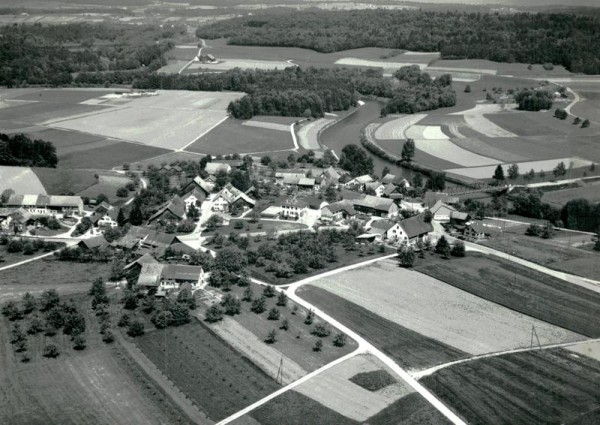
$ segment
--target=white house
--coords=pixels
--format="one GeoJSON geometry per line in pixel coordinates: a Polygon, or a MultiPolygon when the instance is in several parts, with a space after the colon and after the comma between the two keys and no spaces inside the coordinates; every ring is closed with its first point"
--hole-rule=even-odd
{"type": "Polygon", "coordinates": [[[369,175],[364,175],[353,178],[345,183],[345,187],[350,188],[358,188],[362,190],[365,184],[374,182],[375,180],[369,175]]]}
{"type": "Polygon", "coordinates": [[[434,230],[432,224],[424,222],[422,216],[416,216],[403,220],[398,223],[397,233],[396,242],[412,246],[416,245],[419,241],[423,241],[427,238],[428,234],[434,230]]]}
{"type": "Polygon", "coordinates": [[[374,181],[376,182],[366,183],[364,186],[364,191],[370,190],[374,190],[375,196],[380,197],[384,195],[386,187],[385,185],[378,181],[374,181]]]}
{"type": "Polygon", "coordinates": [[[204,193],[199,190],[195,188],[193,190],[186,194],[181,197],[185,205],[185,210],[188,211],[191,205],[193,205],[198,208],[199,208],[206,197],[204,193]]]}
{"type": "Polygon", "coordinates": [[[213,211],[218,211],[225,212],[230,211],[233,206],[244,209],[251,208],[255,205],[256,201],[245,193],[236,188],[232,184],[228,184],[216,195],[212,202],[212,207],[213,211]]]}
{"type": "Polygon", "coordinates": [[[297,219],[308,211],[308,203],[300,199],[292,198],[283,203],[281,213],[282,217],[289,218],[297,219]]]}
{"type": "Polygon", "coordinates": [[[143,263],[137,283],[141,287],[147,290],[155,287],[158,295],[166,295],[170,292],[179,290],[183,284],[189,284],[192,291],[203,287],[206,281],[207,276],[201,266],[194,266],[174,264],[165,264],[149,262],[150,263],[143,263]]]}

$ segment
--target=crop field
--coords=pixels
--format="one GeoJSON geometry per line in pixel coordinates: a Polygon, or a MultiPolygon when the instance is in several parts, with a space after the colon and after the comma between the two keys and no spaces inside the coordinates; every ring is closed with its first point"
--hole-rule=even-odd
{"type": "Polygon", "coordinates": [[[254,120],[250,120],[248,121],[244,121],[241,125],[252,127],[256,127],[265,129],[276,130],[286,132],[290,132],[290,126],[288,125],[276,123],[254,120]]]}
{"type": "Polygon", "coordinates": [[[405,133],[408,128],[416,124],[427,116],[426,114],[415,114],[411,115],[405,115],[386,122],[377,128],[375,132],[375,137],[379,140],[388,140],[407,139],[405,133]]]}
{"type": "Polygon", "coordinates": [[[351,302],[324,289],[311,285],[306,285],[298,289],[298,295],[326,312],[339,321],[345,324],[351,329],[369,340],[373,344],[391,357],[401,366],[416,370],[468,357],[468,354],[399,325],[357,304],[351,302]]]}
{"type": "Polygon", "coordinates": [[[453,287],[426,275],[399,267],[396,261],[391,260],[316,281],[313,285],[331,292],[378,314],[384,318],[464,352],[475,355],[526,347],[530,345],[531,327],[535,326],[542,344],[568,342],[583,339],[579,335],[513,311],[453,287]],[[374,282],[372,276],[379,276],[374,282]]]}
{"type": "Polygon", "coordinates": [[[37,167],[32,170],[42,183],[46,190],[46,193],[52,195],[58,195],[72,193],[76,193],[86,189],[97,183],[93,170],[78,170],[55,168],[41,168],[37,167]]]}
{"type": "Polygon", "coordinates": [[[556,349],[506,355],[497,357],[477,360],[449,367],[423,379],[421,382],[466,419],[467,423],[487,425],[512,424],[516,425],[576,423],[579,418],[598,409],[598,401],[600,397],[600,362],[562,349],[556,349]]]}
{"type": "Polygon", "coordinates": [[[401,381],[397,381],[377,391],[370,391],[349,380],[359,373],[370,372],[380,370],[385,367],[376,358],[369,355],[359,355],[347,360],[320,374],[295,388],[294,390],[345,416],[360,422],[363,422],[383,410],[391,404],[414,391],[409,385],[401,381]]]}
{"type": "Polygon", "coordinates": [[[3,318],[0,322],[0,379],[4,384],[0,390],[0,424],[45,424],[54,425],[91,423],[122,424],[124,417],[130,424],[160,424],[186,420],[169,411],[152,394],[154,390],[151,384],[144,385],[137,372],[125,359],[117,357],[116,347],[106,346],[95,337],[97,330],[89,331],[87,337],[87,348],[81,352],[73,351],[68,337],[59,334],[54,337],[29,338],[29,352],[32,359],[29,363],[22,363],[9,344],[9,322],[3,318]],[[61,347],[61,355],[55,359],[48,359],[41,356],[43,344],[51,341],[61,347]]]}
{"type": "MultiPolygon", "coordinates": [[[[588,167],[594,162],[576,157],[568,157],[549,160],[530,161],[519,163],[517,163],[519,170],[528,170],[532,169],[536,172],[542,171],[546,172],[551,171],[562,161],[568,168],[575,168],[588,167]]],[[[446,170],[447,172],[477,179],[491,179],[497,166],[493,165],[491,166],[479,166],[470,168],[448,169],[446,170]]],[[[502,167],[506,175],[509,164],[503,164],[502,167]]]]}
{"type": "Polygon", "coordinates": [[[47,194],[46,190],[41,181],[31,168],[26,167],[0,166],[0,193],[10,188],[19,194],[47,194]]]}
{"type": "Polygon", "coordinates": [[[406,66],[417,65],[420,69],[424,69],[427,65],[426,63],[420,63],[411,61],[409,57],[403,57],[407,62],[393,62],[379,61],[369,60],[351,57],[344,57],[335,61],[335,65],[350,66],[368,67],[375,68],[382,68],[388,72],[393,72],[402,67],[406,66]]]}
{"type": "MultiPolygon", "coordinates": [[[[509,163],[522,162],[526,161],[528,158],[507,150],[502,149],[493,144],[480,140],[482,138],[466,137],[464,138],[455,138],[451,139],[453,144],[464,151],[468,151],[473,155],[478,155],[492,161],[492,158],[501,162],[509,163]]],[[[518,146],[523,144],[523,140],[519,140],[514,144],[518,146]]],[[[525,172],[528,170],[523,170],[521,171],[525,172]]]]}
{"type": "Polygon", "coordinates": [[[191,66],[186,69],[185,74],[195,73],[205,71],[227,71],[235,68],[248,69],[259,69],[263,70],[276,69],[286,69],[284,68],[295,66],[295,64],[287,61],[271,61],[251,59],[237,59],[219,58],[217,63],[206,63],[194,62],[191,66]]]}
{"type": "MultiPolygon", "coordinates": [[[[233,320],[255,336],[247,341],[254,351],[262,349],[255,346],[259,344],[266,345],[264,340],[270,330],[275,329],[277,333],[277,341],[269,346],[281,353],[284,358],[288,358],[298,366],[295,370],[302,374],[302,369],[310,372],[330,362],[351,352],[357,348],[357,343],[351,339],[347,339],[346,345],[342,347],[333,346],[333,339],[338,331],[330,326],[331,333],[328,337],[319,338],[310,333],[313,326],[303,323],[308,312],[299,306],[297,311],[293,311],[294,305],[291,301],[285,306],[278,306],[280,313],[280,320],[267,320],[268,310],[276,306],[276,297],[266,299],[267,310],[260,315],[250,311],[250,303],[243,301],[240,314],[233,316],[233,320]],[[318,352],[312,350],[318,338],[323,342],[322,351],[318,352]],[[279,329],[284,318],[288,320],[289,330],[279,329]]],[[[232,287],[230,293],[241,300],[244,288],[232,287]]],[[[263,288],[253,283],[251,288],[256,297],[263,292],[263,288]]],[[[266,367],[268,370],[279,367],[281,356],[276,358],[276,363],[266,367]]],[[[238,332],[233,326],[227,325],[233,331],[238,332]]],[[[319,323],[319,319],[315,317],[315,324],[319,323]]],[[[275,369],[275,378],[277,373],[275,369]]]]}
{"type": "Polygon", "coordinates": [[[152,331],[135,340],[136,344],[155,365],[212,420],[218,421],[238,411],[274,391],[279,387],[275,382],[230,346],[212,332],[203,324],[197,322],[190,324],[165,330],[152,331]]]}
{"type": "Polygon", "coordinates": [[[571,200],[583,198],[593,203],[600,202],[600,184],[596,183],[597,184],[591,184],[581,187],[567,189],[547,192],[546,191],[542,197],[542,201],[546,203],[553,204],[554,206],[561,207],[571,200]]]}
{"type": "Polygon", "coordinates": [[[568,284],[563,281],[501,259],[470,252],[466,258],[455,258],[450,261],[429,257],[423,261],[418,260],[417,270],[481,298],[562,328],[561,332],[568,330],[583,335],[596,338],[600,336],[597,319],[600,315],[600,294],[573,284],[568,284]]]}
{"type": "Polygon", "coordinates": [[[86,132],[167,149],[179,149],[191,143],[215,127],[227,117],[226,108],[230,101],[240,98],[243,94],[237,93],[170,91],[158,91],[158,95],[127,99],[127,102],[96,114],[91,114],[49,123],[52,127],[86,132]]]}
{"type": "Polygon", "coordinates": [[[559,76],[573,75],[562,66],[556,64],[553,70],[549,71],[545,70],[541,64],[532,65],[532,70],[527,69],[529,64],[515,63],[503,63],[486,60],[478,59],[446,60],[442,59],[433,63],[428,69],[459,70],[488,74],[509,75],[516,75],[523,78],[530,77],[545,77],[549,78],[559,76]]]}
{"type": "Polygon", "coordinates": [[[0,282],[0,303],[13,299],[19,299],[27,292],[38,294],[45,290],[56,288],[60,294],[70,294],[86,292],[95,278],[100,277],[107,278],[110,273],[110,263],[83,263],[61,262],[53,260],[51,256],[46,258],[8,269],[2,271],[2,278],[0,282]]]}
{"type": "MultiPolygon", "coordinates": [[[[189,146],[187,150],[198,153],[215,155],[220,154],[227,154],[238,153],[242,154],[253,153],[267,153],[272,151],[289,150],[294,148],[292,137],[288,127],[287,134],[282,131],[262,128],[255,126],[243,125],[244,121],[229,118],[225,121],[189,146]]],[[[265,117],[262,121],[269,122],[265,117]]]]}
{"type": "Polygon", "coordinates": [[[301,147],[308,150],[316,150],[320,149],[320,145],[318,139],[318,135],[320,131],[328,125],[335,121],[334,119],[323,118],[301,124],[297,131],[298,136],[298,140],[301,147]]]}
{"type": "Polygon", "coordinates": [[[564,232],[557,232],[552,239],[543,239],[535,237],[527,236],[524,233],[527,226],[520,226],[516,232],[511,229],[504,229],[502,236],[485,240],[481,244],[542,265],[557,270],[593,279],[597,279],[600,274],[600,253],[584,250],[574,246],[586,242],[592,244],[592,237],[588,235],[578,235],[572,234],[560,235],[564,232]]]}

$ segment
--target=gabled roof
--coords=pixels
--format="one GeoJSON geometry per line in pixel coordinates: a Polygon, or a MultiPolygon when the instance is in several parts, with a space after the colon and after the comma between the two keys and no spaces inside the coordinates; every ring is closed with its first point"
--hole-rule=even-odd
{"type": "Polygon", "coordinates": [[[184,202],[188,200],[187,199],[193,196],[197,199],[203,199],[205,196],[203,191],[196,187],[193,190],[187,193],[181,197],[184,202]]]}
{"type": "Polygon", "coordinates": [[[432,224],[424,222],[423,218],[419,215],[420,216],[415,216],[408,219],[403,220],[399,222],[400,227],[403,229],[409,239],[425,234],[432,232],[434,230],[432,224]]]}
{"type": "Polygon", "coordinates": [[[105,247],[109,245],[109,244],[104,237],[105,236],[95,236],[97,237],[87,238],[89,239],[84,239],[78,242],[77,246],[81,248],[93,249],[96,248],[105,247]]]}
{"type": "Polygon", "coordinates": [[[176,236],[174,234],[170,234],[154,231],[156,230],[151,230],[143,241],[144,244],[149,245],[155,247],[163,247],[171,245],[176,240],[176,236]]]}
{"type": "Polygon", "coordinates": [[[393,193],[398,191],[398,187],[392,183],[388,183],[385,187],[383,193],[384,195],[389,196],[393,193]]]}
{"type": "Polygon", "coordinates": [[[500,234],[502,230],[501,228],[497,226],[491,226],[482,224],[484,223],[478,222],[473,222],[475,223],[471,223],[468,227],[477,233],[482,233],[486,235],[495,236],[496,236],[500,234]]]}
{"type": "Polygon", "coordinates": [[[386,184],[391,183],[395,180],[396,176],[390,173],[389,173],[384,176],[381,178],[382,183],[386,184]]]}
{"type": "Polygon", "coordinates": [[[212,163],[216,163],[225,164],[230,166],[233,168],[241,167],[243,164],[243,160],[227,160],[223,159],[225,160],[217,160],[212,162],[212,163]]]}
{"type": "Polygon", "coordinates": [[[446,209],[451,212],[456,211],[456,209],[454,207],[447,205],[440,200],[436,202],[434,206],[430,208],[430,211],[434,214],[435,214],[440,210],[445,208],[446,209]]]}
{"type": "Polygon", "coordinates": [[[330,179],[332,179],[336,181],[341,177],[341,175],[336,169],[331,166],[324,170],[322,174],[326,177],[330,179]]]}
{"type": "Polygon", "coordinates": [[[370,195],[364,195],[363,199],[356,199],[352,201],[355,207],[359,206],[365,208],[370,208],[375,210],[387,212],[394,204],[393,200],[370,195]]]}
{"type": "Polygon", "coordinates": [[[147,221],[152,221],[158,218],[167,212],[169,212],[180,219],[182,219],[186,213],[185,209],[185,205],[183,201],[179,196],[176,195],[162,207],[154,214],[147,221]]]}
{"type": "Polygon", "coordinates": [[[136,265],[138,265],[142,266],[145,264],[154,264],[159,262],[153,257],[153,256],[148,253],[146,253],[142,255],[142,256],[126,265],[124,268],[126,270],[131,268],[136,265]]]}
{"type": "Polygon", "coordinates": [[[469,214],[465,212],[453,211],[452,211],[450,215],[451,218],[457,220],[464,221],[468,219],[469,218],[469,214]]]}
{"type": "Polygon", "coordinates": [[[183,190],[183,194],[194,189],[200,189],[205,192],[206,195],[210,194],[212,187],[211,185],[199,176],[196,176],[193,180],[186,185],[183,190]]]}
{"type": "Polygon", "coordinates": [[[255,200],[229,183],[219,192],[218,196],[220,196],[224,199],[230,204],[234,203],[241,199],[247,203],[253,206],[255,205],[255,200]]]}
{"type": "Polygon", "coordinates": [[[9,206],[20,206],[22,205],[27,206],[50,207],[74,207],[78,208],[83,202],[81,197],[77,196],[56,196],[25,194],[27,195],[15,195],[11,195],[6,204],[9,206]]]}
{"type": "Polygon", "coordinates": [[[451,196],[447,193],[437,192],[431,192],[429,191],[425,193],[424,199],[423,203],[424,201],[425,206],[430,207],[434,206],[439,200],[447,204],[455,204],[459,202],[459,198],[455,196],[451,196]]]}
{"type": "Polygon", "coordinates": [[[287,175],[287,174],[283,176],[283,184],[296,185],[298,185],[301,179],[305,178],[297,175],[287,175]]]}
{"type": "Polygon", "coordinates": [[[300,178],[300,179],[297,184],[300,186],[306,186],[313,187],[315,184],[315,179],[313,178],[300,178]]]}
{"type": "Polygon", "coordinates": [[[193,281],[198,281],[200,276],[203,272],[203,268],[200,266],[193,266],[185,265],[171,264],[164,267],[162,273],[162,277],[166,279],[184,280],[193,281]]]}
{"type": "Polygon", "coordinates": [[[275,177],[278,178],[285,178],[286,175],[298,177],[305,177],[306,175],[306,170],[302,169],[277,169],[275,172],[275,177]]]}
{"type": "Polygon", "coordinates": [[[332,203],[323,207],[322,209],[326,208],[334,214],[338,212],[342,211],[352,216],[356,215],[356,212],[351,202],[347,200],[343,200],[338,202],[332,203]]]}
{"type": "Polygon", "coordinates": [[[365,183],[365,188],[376,190],[383,185],[382,184],[382,183],[378,181],[374,181],[374,182],[365,183]]]}
{"type": "Polygon", "coordinates": [[[386,232],[396,225],[396,223],[392,221],[386,220],[373,220],[371,224],[371,228],[379,230],[383,232],[386,232]]]}
{"type": "Polygon", "coordinates": [[[137,283],[142,286],[156,287],[159,286],[163,269],[166,265],[159,263],[144,263],[140,272],[137,283]]]}
{"type": "Polygon", "coordinates": [[[369,175],[361,175],[363,176],[358,176],[349,181],[354,182],[361,184],[369,183],[374,181],[374,179],[369,175]]]}

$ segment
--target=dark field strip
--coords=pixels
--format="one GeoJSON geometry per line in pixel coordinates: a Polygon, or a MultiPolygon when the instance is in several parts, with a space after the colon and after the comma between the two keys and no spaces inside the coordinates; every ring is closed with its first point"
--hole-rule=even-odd
{"type": "Polygon", "coordinates": [[[600,362],[581,356],[575,357],[566,350],[558,349],[538,352],[519,353],[484,359],[449,367],[423,379],[422,383],[473,425],[533,425],[574,423],[583,425],[599,415],[593,412],[600,406],[600,362]]]}
{"type": "Polygon", "coordinates": [[[428,256],[426,260],[419,261],[416,270],[485,299],[546,322],[594,338],[600,337],[600,294],[584,288],[500,259],[469,252],[468,257],[448,260],[428,256]]]}
{"type": "Polygon", "coordinates": [[[326,312],[365,338],[392,358],[401,366],[416,369],[424,368],[468,357],[468,354],[403,327],[376,314],[358,305],[346,300],[323,289],[308,285],[298,290],[298,295],[326,312]]]}
{"type": "Polygon", "coordinates": [[[275,382],[201,323],[194,323],[184,326],[150,332],[135,341],[144,354],[188,397],[213,420],[218,421],[244,408],[280,388],[275,382]]]}

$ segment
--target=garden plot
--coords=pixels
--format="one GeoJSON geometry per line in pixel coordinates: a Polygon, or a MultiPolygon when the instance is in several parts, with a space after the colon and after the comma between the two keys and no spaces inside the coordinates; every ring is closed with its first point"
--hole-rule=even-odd
{"type": "Polygon", "coordinates": [[[531,328],[534,325],[542,344],[546,344],[582,340],[582,336],[519,313],[457,289],[438,280],[417,272],[399,268],[395,261],[386,261],[367,267],[336,275],[316,281],[314,285],[378,313],[382,317],[451,346],[474,355],[526,347],[530,346],[531,328]]]}
{"type": "Polygon", "coordinates": [[[181,149],[208,132],[227,118],[226,108],[230,101],[240,98],[244,94],[238,93],[171,91],[158,91],[158,95],[135,98],[129,98],[125,105],[110,107],[101,112],[49,123],[54,127],[91,133],[152,146],[171,149],[181,149]]]}
{"type": "Polygon", "coordinates": [[[8,189],[12,189],[18,194],[47,194],[47,193],[42,183],[35,173],[28,167],[0,166],[0,193],[8,189]]]}
{"type": "Polygon", "coordinates": [[[331,123],[335,121],[334,119],[321,118],[303,125],[297,131],[300,146],[308,150],[316,150],[320,149],[320,145],[318,140],[318,136],[319,132],[331,123]]]}
{"type": "Polygon", "coordinates": [[[369,391],[349,380],[358,373],[380,370],[384,367],[380,362],[370,355],[359,355],[329,369],[295,388],[296,391],[345,416],[352,419],[362,422],[378,413],[396,401],[415,391],[404,382],[397,382],[377,391],[369,391]]]}
{"type": "Polygon", "coordinates": [[[195,71],[210,70],[227,71],[235,68],[248,69],[259,69],[263,70],[280,69],[296,66],[294,63],[285,61],[254,60],[254,59],[223,59],[215,63],[206,63],[194,62],[188,69],[188,73],[195,71]]]}
{"type": "Polygon", "coordinates": [[[428,65],[424,63],[418,63],[410,61],[404,62],[390,62],[370,60],[363,59],[357,58],[348,57],[344,58],[341,58],[335,61],[335,65],[356,66],[381,68],[393,70],[396,70],[402,67],[407,66],[417,65],[420,69],[424,69],[428,65]]]}
{"type": "MultiPolygon", "coordinates": [[[[519,170],[528,170],[532,169],[536,172],[543,171],[551,171],[562,161],[567,167],[576,168],[589,166],[593,163],[591,161],[575,157],[570,158],[562,158],[550,160],[533,161],[517,163],[519,170]]],[[[481,166],[469,168],[448,169],[444,171],[476,179],[491,179],[497,166],[491,166],[481,166]]],[[[503,164],[502,166],[506,176],[509,164],[503,164]]]]}
{"type": "Polygon", "coordinates": [[[406,115],[387,122],[381,125],[375,132],[375,138],[379,140],[388,140],[405,139],[406,137],[405,133],[408,128],[416,124],[427,116],[426,114],[413,114],[411,115],[406,115]]]}
{"type": "Polygon", "coordinates": [[[290,125],[288,125],[277,123],[249,120],[251,121],[245,121],[241,124],[245,126],[255,127],[272,130],[276,130],[280,131],[289,132],[290,130],[290,125]]]}

